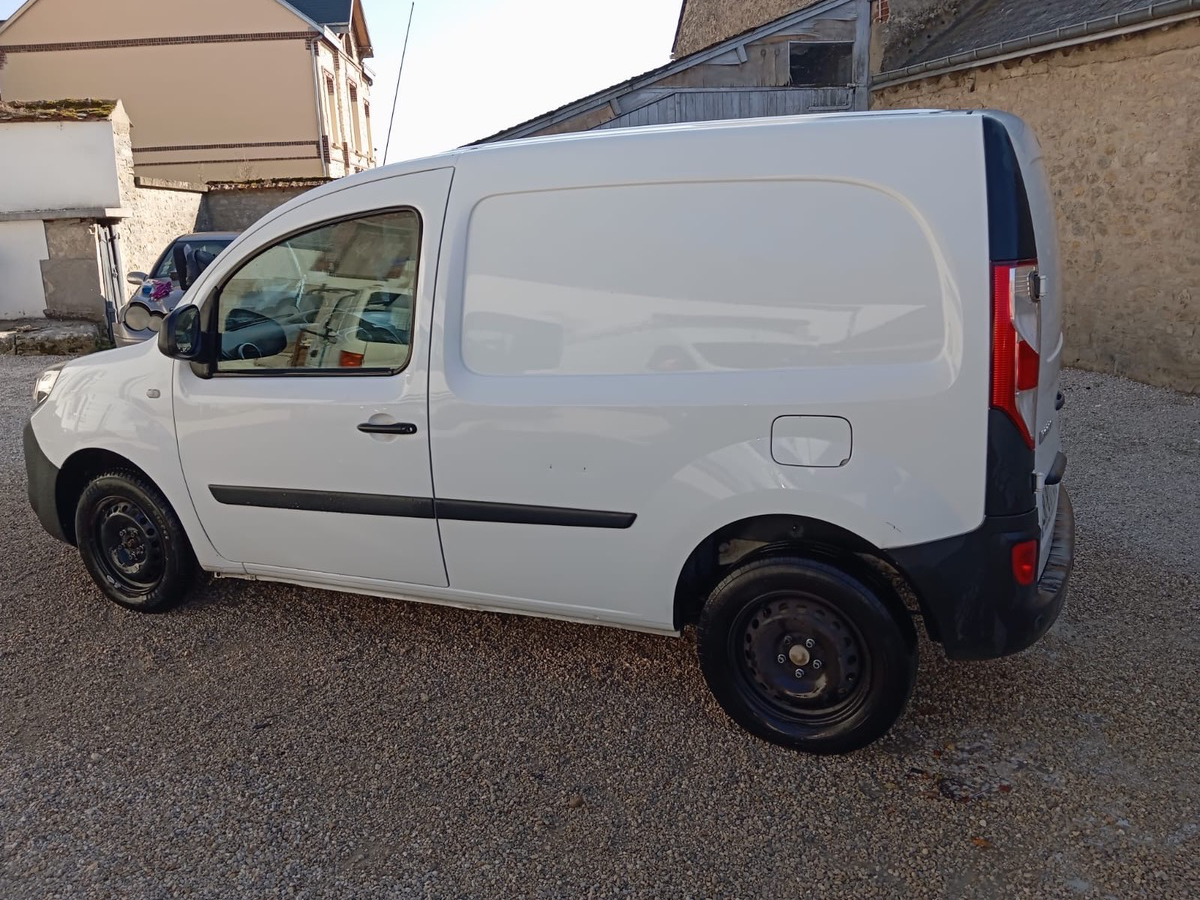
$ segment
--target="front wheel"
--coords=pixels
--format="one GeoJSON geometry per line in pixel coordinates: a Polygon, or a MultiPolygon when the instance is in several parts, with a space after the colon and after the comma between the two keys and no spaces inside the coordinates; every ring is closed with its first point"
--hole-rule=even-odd
{"type": "Polygon", "coordinates": [[[698,652],[702,671],[717,700],[729,716],[752,733],[778,744],[811,753],[842,753],[857,749],[882,736],[902,714],[915,680],[917,656],[915,633],[909,620],[900,618],[871,585],[829,564],[802,558],[768,558],[749,563],[733,571],[713,592],[701,614],[698,630],[698,652]]]}
{"type": "Polygon", "coordinates": [[[76,536],[81,556],[90,575],[107,597],[122,606],[144,612],[163,612],[181,603],[195,584],[198,567],[191,545],[177,516],[163,494],[145,478],[131,471],[114,470],[94,478],[83,491],[76,508],[76,536]]]}

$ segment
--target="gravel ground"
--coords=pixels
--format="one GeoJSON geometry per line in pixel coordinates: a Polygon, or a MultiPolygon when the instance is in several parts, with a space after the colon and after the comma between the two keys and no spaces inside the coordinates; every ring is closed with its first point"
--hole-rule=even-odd
{"type": "Polygon", "coordinates": [[[157,618],[128,613],[99,598],[74,552],[44,535],[27,506],[19,437],[32,377],[47,359],[0,357],[0,774],[0,896],[5,898],[342,897],[1175,897],[1200,897],[1200,754],[1197,750],[1200,630],[1200,400],[1106,376],[1071,371],[1065,378],[1068,478],[1080,522],[1077,567],[1065,616],[1039,645],[1021,656],[988,663],[949,663],[925,642],[919,684],[908,712],[888,738],[848,758],[809,758],[757,741],[732,726],[709,696],[694,661],[694,636],[680,640],[262,584],[216,581],[184,609],[157,618]]]}

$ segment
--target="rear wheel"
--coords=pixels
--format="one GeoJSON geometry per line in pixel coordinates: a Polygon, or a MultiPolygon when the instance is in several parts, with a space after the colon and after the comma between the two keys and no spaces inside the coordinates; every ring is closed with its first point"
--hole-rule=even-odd
{"type": "Polygon", "coordinates": [[[770,558],[749,563],[732,572],[713,592],[700,616],[698,642],[700,663],[707,682],[723,709],[744,728],[769,741],[811,753],[843,753],[862,747],[884,734],[902,714],[915,680],[917,656],[915,634],[909,619],[899,619],[888,602],[869,584],[829,564],[801,558],[770,558]]]}
{"type": "Polygon", "coordinates": [[[173,509],[159,490],[145,478],[131,471],[114,470],[94,478],[83,491],[76,509],[76,534],[81,555],[90,575],[107,597],[124,607],[145,612],[162,612],[175,606],[184,600],[196,581],[198,566],[186,534],[173,509]]]}

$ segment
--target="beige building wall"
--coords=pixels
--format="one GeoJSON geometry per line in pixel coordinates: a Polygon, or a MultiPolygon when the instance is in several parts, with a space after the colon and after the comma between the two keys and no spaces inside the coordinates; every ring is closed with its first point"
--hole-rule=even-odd
{"type": "Polygon", "coordinates": [[[1046,152],[1049,176],[1057,203],[1065,269],[1066,323],[1066,363],[1196,392],[1200,388],[1200,74],[1200,23],[1193,19],[1185,24],[874,91],[872,108],[1000,108],[1019,114],[1034,127],[1046,152]]]}
{"type": "MultiPolygon", "coordinates": [[[[137,0],[38,0],[0,35],[0,93],[7,100],[92,96],[119,97],[135,125],[132,138],[138,174],[155,178],[196,182],[337,176],[373,165],[374,157],[365,130],[370,81],[347,52],[334,52],[304,20],[274,0],[212,0],[203,4],[147,3],[137,0]],[[326,70],[333,76],[335,103],[324,118],[325,88],[320,72],[326,70]],[[330,165],[325,166],[323,135],[328,136],[330,165]],[[350,83],[355,84],[356,104],[350,104],[350,83]],[[341,142],[346,141],[350,164],[347,168],[341,142]]],[[[352,40],[341,38],[346,50],[353,52],[352,40]]]]}
{"type": "Polygon", "coordinates": [[[90,95],[121,98],[134,125],[133,144],[139,174],[160,178],[199,181],[322,175],[317,112],[313,97],[313,60],[303,40],[264,43],[202,44],[113,49],[93,49],[10,55],[0,78],[0,89],[6,99],[38,99],[78,96],[84,87],[90,95]],[[216,53],[223,64],[213,65],[216,53]],[[214,162],[234,157],[236,162],[214,162]],[[259,75],[248,80],[249,71],[259,75]]]}
{"type": "Polygon", "coordinates": [[[234,34],[306,29],[304,21],[275,0],[207,0],[203,3],[149,2],[142,0],[53,0],[53,2],[37,2],[28,8],[0,39],[0,44],[19,43],[27,38],[38,43],[153,38],[174,35],[234,34]]]}

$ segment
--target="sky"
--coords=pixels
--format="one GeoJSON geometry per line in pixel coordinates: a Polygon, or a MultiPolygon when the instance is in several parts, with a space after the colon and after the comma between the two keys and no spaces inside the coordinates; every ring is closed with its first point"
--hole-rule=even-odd
{"type": "MultiPolygon", "coordinates": [[[[445,151],[486,136],[667,62],[682,0],[610,0],[603,4],[583,4],[575,0],[417,0],[399,94],[388,162],[445,151]]],[[[376,74],[371,93],[375,140],[381,161],[387,137],[386,120],[392,104],[411,0],[362,0],[376,55],[367,65],[376,74]]],[[[24,0],[0,0],[0,20],[11,14],[24,0]]]]}
{"type": "MultiPolygon", "coordinates": [[[[452,148],[486,136],[668,62],[681,0],[610,0],[602,4],[585,4],[575,0],[417,0],[407,57],[401,81],[389,162],[452,148]]],[[[405,0],[364,0],[364,8],[377,56],[370,64],[378,76],[372,89],[373,109],[390,110],[410,3],[405,0]]],[[[382,153],[385,137],[376,130],[376,141],[382,153]]]]}

